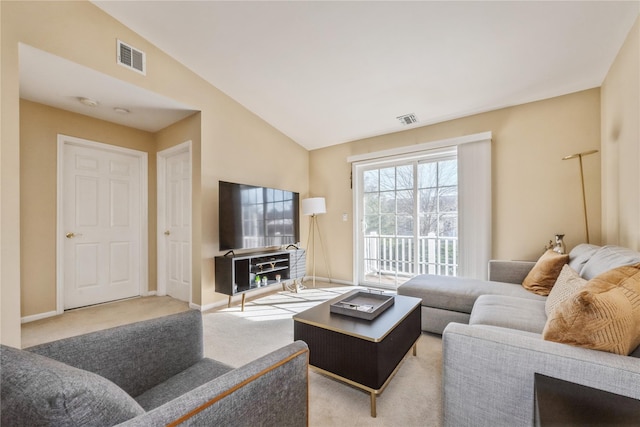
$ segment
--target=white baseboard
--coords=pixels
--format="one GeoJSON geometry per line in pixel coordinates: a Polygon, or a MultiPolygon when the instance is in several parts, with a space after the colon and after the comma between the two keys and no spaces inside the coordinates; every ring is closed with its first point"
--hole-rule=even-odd
{"type": "Polygon", "coordinates": [[[47,318],[55,316],[61,314],[56,311],[51,311],[49,312],[41,313],[33,315],[27,316],[21,318],[21,323],[27,323],[47,318]]]}
{"type": "Polygon", "coordinates": [[[141,296],[146,297],[151,296],[155,296],[157,295],[157,291],[148,291],[141,293],[141,296]]]}
{"type": "MultiPolygon", "coordinates": [[[[339,284],[353,286],[353,282],[349,281],[335,279],[327,278],[329,277],[324,277],[316,276],[316,281],[322,281],[339,284]]],[[[313,276],[307,276],[306,275],[305,280],[309,281],[313,280],[313,276]]]]}
{"type": "Polygon", "coordinates": [[[202,312],[221,307],[222,306],[226,306],[227,302],[223,300],[202,306],[194,303],[189,303],[189,307],[192,309],[198,310],[202,312]]]}

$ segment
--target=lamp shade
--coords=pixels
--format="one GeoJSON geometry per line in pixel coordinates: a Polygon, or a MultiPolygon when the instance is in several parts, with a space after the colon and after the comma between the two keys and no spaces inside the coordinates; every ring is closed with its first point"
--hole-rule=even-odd
{"type": "Polygon", "coordinates": [[[326,213],[325,197],[316,197],[314,198],[308,198],[302,200],[302,211],[303,215],[311,215],[322,214],[326,213]]]}

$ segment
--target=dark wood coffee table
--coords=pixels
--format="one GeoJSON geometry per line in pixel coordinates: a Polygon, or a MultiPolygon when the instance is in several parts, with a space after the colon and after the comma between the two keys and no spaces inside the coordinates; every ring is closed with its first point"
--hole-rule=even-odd
{"type": "Polygon", "coordinates": [[[366,320],[330,312],[330,304],[349,295],[345,294],[293,316],[294,324],[294,340],[304,340],[309,348],[310,365],[318,371],[370,393],[371,403],[371,416],[376,418],[376,396],[382,393],[399,368],[401,362],[412,348],[416,356],[416,343],[421,334],[421,318],[420,307],[421,299],[412,297],[396,295],[394,304],[373,320],[366,320]]]}

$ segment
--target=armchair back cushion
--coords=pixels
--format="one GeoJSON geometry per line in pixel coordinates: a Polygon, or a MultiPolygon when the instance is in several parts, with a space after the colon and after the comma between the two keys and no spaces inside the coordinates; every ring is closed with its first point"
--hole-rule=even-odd
{"type": "Polygon", "coordinates": [[[1,424],[8,426],[14,425],[37,426],[77,426],[81,425],[102,426],[112,426],[145,413],[144,409],[130,396],[112,382],[100,376],[30,352],[1,345],[0,350],[1,364],[1,424]]]}
{"type": "Polygon", "coordinates": [[[64,339],[28,348],[27,350],[100,375],[110,380],[134,397],[165,381],[199,362],[203,357],[202,320],[200,312],[196,310],[184,312],[64,339]]]}

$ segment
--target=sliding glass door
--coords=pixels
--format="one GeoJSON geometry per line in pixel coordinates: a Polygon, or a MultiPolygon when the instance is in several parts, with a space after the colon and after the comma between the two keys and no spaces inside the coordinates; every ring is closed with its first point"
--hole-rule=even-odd
{"type": "Polygon", "coordinates": [[[448,275],[456,275],[458,264],[458,181],[456,151],[449,149],[442,152],[409,159],[384,160],[356,167],[356,197],[361,224],[357,237],[359,260],[359,283],[364,285],[395,288],[415,275],[425,273],[448,275]]]}

